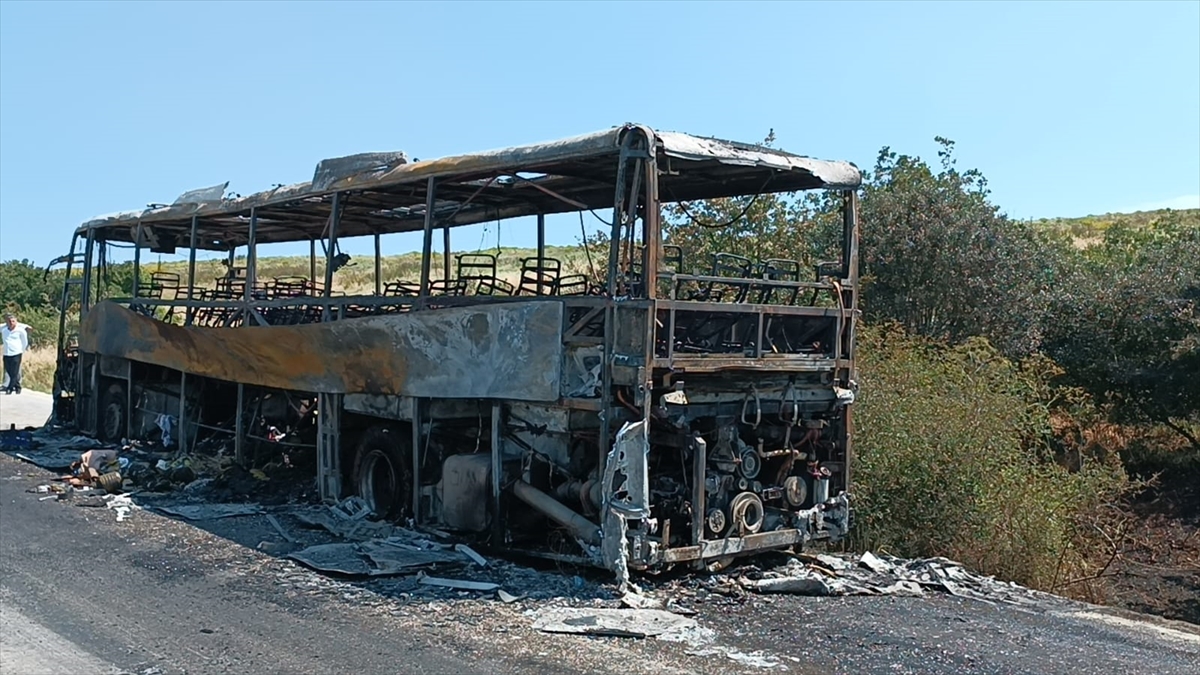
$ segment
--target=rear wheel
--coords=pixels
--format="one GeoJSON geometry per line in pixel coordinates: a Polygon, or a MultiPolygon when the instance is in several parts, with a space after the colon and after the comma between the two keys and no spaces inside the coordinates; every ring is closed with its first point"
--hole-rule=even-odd
{"type": "Polygon", "coordinates": [[[354,464],[353,477],[358,496],[363,499],[378,517],[391,520],[403,517],[411,513],[411,463],[410,444],[405,433],[395,428],[377,425],[367,430],[359,441],[354,464]]]}
{"type": "Polygon", "coordinates": [[[105,391],[101,398],[97,435],[103,441],[111,443],[119,442],[126,434],[127,404],[127,398],[124,387],[118,383],[113,383],[105,391]]]}

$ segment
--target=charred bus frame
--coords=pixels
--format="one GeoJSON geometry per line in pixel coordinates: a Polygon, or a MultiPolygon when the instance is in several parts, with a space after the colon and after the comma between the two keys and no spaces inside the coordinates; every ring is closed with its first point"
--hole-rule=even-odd
{"type": "Polygon", "coordinates": [[[62,302],[82,309],[77,349],[60,329],[56,411],[58,421],[106,438],[145,435],[167,417],[181,449],[203,434],[230,434],[239,463],[250,447],[279,442],[268,423],[291,424],[314,448],[319,493],[330,502],[356,492],[383,518],[409,517],[497,547],[589,562],[616,570],[724,562],[736,555],[843,537],[850,525],[849,486],[857,297],[857,169],[849,163],[817,160],[757,146],[627,125],[562,141],[414,163],[401,153],[374,153],[322,161],[311,182],[228,199],[225,184],[184,194],[174,203],[90,221],[75,231],[62,302]],[[662,204],[815,189],[844,194],[841,259],[805,272],[797,262],[716,254],[696,272],[682,249],[663,241],[662,204]],[[500,278],[487,254],[450,255],[452,227],[520,217],[537,218],[538,254],[523,261],[517,284],[500,278]],[[567,273],[545,250],[546,215],[612,209],[603,277],[567,273]],[[374,237],[374,293],[353,297],[334,292],[342,239],[374,237]],[[309,278],[261,280],[257,274],[258,248],[264,244],[310,241],[309,278]],[[384,280],[381,273],[382,234],[423,232],[420,279],[384,280]],[[133,297],[104,299],[108,246],[134,245],[133,297]],[[141,251],[173,252],[180,246],[189,250],[188,279],[142,276],[141,251]],[[226,251],[228,272],[213,289],[196,285],[196,252],[226,251]],[[434,269],[434,240],[441,230],[442,270],[434,269]],[[324,277],[317,282],[317,243],[324,252],[324,277]],[[245,251],[245,269],[235,266],[239,249],[245,251]]]}

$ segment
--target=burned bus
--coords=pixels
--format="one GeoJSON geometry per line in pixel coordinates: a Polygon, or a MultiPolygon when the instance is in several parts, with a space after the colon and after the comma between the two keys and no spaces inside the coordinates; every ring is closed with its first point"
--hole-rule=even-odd
{"type": "Polygon", "coordinates": [[[631,124],[564,140],[417,162],[400,153],[370,153],[321,161],[311,181],[246,196],[226,195],[226,184],[185,193],[173,203],[88,221],[74,232],[62,302],[81,309],[77,336],[60,331],[55,410],[57,422],[111,441],[161,434],[184,452],[200,438],[225,437],[239,463],[283,447],[311,454],[319,497],[332,503],[356,494],[378,518],[437,528],[490,548],[596,565],[620,573],[679,565],[718,567],[738,556],[842,538],[848,532],[858,284],[856,198],[861,173],[848,162],[818,160],[756,145],[667,132],[631,124]],[[832,191],[841,197],[840,259],[808,268],[788,259],[754,260],[723,252],[701,257],[664,240],[663,208],[674,203],[809,190],[832,191]],[[515,219],[537,228],[538,253],[521,260],[519,278],[502,278],[492,253],[449,253],[455,227],[515,219]],[[545,251],[546,216],[591,213],[607,226],[592,274],[572,273],[545,251]],[[353,294],[335,289],[347,257],[338,243],[354,237],[375,239],[374,292],[353,294]],[[412,278],[382,279],[380,236],[400,232],[423,232],[421,266],[412,278]],[[256,265],[263,245],[309,242],[309,276],[261,278],[256,265]],[[115,246],[134,248],[131,297],[104,297],[115,246]],[[146,273],[143,253],[179,250],[189,254],[187,274],[146,273]],[[215,280],[197,279],[197,251],[228,255],[227,273],[215,280]]]}

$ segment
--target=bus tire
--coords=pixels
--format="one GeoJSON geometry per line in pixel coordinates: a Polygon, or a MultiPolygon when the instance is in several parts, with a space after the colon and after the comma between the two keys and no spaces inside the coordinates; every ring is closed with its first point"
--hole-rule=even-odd
{"type": "Polygon", "coordinates": [[[99,417],[97,421],[97,435],[100,440],[109,443],[116,443],[121,441],[126,433],[127,411],[127,398],[124,386],[119,383],[112,383],[105,391],[100,400],[99,417]]]}
{"type": "Polygon", "coordinates": [[[409,435],[398,428],[380,425],[369,428],[360,438],[356,451],[353,472],[354,485],[358,496],[364,500],[378,518],[389,520],[397,520],[411,514],[411,459],[409,435]]]}

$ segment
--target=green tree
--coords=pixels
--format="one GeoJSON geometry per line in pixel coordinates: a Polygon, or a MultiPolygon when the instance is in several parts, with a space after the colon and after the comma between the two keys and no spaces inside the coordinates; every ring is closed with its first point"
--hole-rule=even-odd
{"type": "Polygon", "coordinates": [[[864,313],[869,321],[896,320],[916,334],[958,342],[973,336],[984,336],[1009,356],[1022,356],[1037,351],[1050,299],[1061,276],[1062,259],[1069,247],[1064,239],[1008,219],[990,201],[986,178],[977,170],[960,171],[953,156],[954,142],[938,137],[940,169],[935,170],[918,157],[898,154],[884,147],[864,184],[861,210],[864,313]]]}
{"type": "Polygon", "coordinates": [[[1066,369],[1066,379],[1088,390],[1099,401],[1110,406],[1117,421],[1129,423],[1161,422],[1186,438],[1196,450],[1200,450],[1200,263],[1200,227],[1176,215],[1169,214],[1146,226],[1134,227],[1118,224],[1106,230],[1100,243],[1086,249],[1077,259],[1071,280],[1054,299],[1053,320],[1047,324],[1046,352],[1066,369]]]}
{"type": "Polygon", "coordinates": [[[30,260],[23,259],[0,262],[0,302],[11,310],[24,310],[56,305],[61,295],[62,287],[61,273],[52,273],[46,278],[44,269],[36,267],[30,260]]]}
{"type": "MultiPolygon", "coordinates": [[[[936,170],[919,157],[898,154],[886,147],[881,150],[873,170],[864,173],[860,210],[861,233],[860,262],[863,286],[862,307],[869,322],[898,321],[913,333],[956,342],[981,334],[1008,355],[1018,357],[1038,351],[1051,299],[1063,277],[1064,260],[1071,255],[1067,235],[1008,219],[990,202],[986,179],[978,170],[960,171],[953,156],[954,142],[938,137],[940,165],[936,170]]],[[[712,254],[725,251],[757,259],[776,257],[798,260],[804,270],[840,258],[841,197],[833,192],[809,192],[801,194],[769,194],[668,205],[664,210],[667,243],[681,245],[696,269],[710,264],[712,254]]]]}

